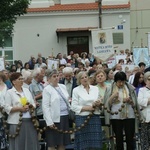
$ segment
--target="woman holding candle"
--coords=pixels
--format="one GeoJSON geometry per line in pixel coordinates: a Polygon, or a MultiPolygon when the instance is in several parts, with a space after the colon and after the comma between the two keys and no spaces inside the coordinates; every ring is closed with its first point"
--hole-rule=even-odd
{"type": "Polygon", "coordinates": [[[39,150],[39,146],[38,142],[37,133],[35,129],[31,120],[31,116],[29,112],[29,106],[31,106],[35,107],[35,105],[34,101],[30,92],[27,88],[24,88],[22,87],[23,83],[23,78],[21,74],[22,73],[13,73],[10,77],[10,81],[12,82],[13,88],[7,91],[5,97],[5,108],[7,115],[8,113],[8,117],[7,121],[9,125],[9,150],[39,150]],[[22,122],[21,126],[18,126],[20,120],[22,120],[22,122]],[[18,135],[16,133],[20,128],[18,135]],[[19,114],[22,113],[22,115],[19,114]]]}

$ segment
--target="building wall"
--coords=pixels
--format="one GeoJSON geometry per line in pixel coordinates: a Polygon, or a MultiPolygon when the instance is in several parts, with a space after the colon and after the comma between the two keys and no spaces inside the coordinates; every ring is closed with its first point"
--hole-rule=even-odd
{"type": "Polygon", "coordinates": [[[142,0],[130,0],[131,8],[131,30],[130,28],[131,32],[131,47],[132,47],[136,46],[141,47],[141,46],[143,42],[143,46],[148,46],[148,42],[147,35],[146,33],[150,32],[150,22],[149,18],[150,14],[150,1],[148,0],[140,1],[142,0]]]}
{"type": "MultiPolygon", "coordinates": [[[[14,56],[14,60],[19,59],[20,59],[24,62],[28,61],[30,56],[32,55],[36,57],[39,52],[43,54],[43,56],[47,57],[53,53],[55,56],[59,51],[63,54],[67,54],[67,36],[71,36],[71,34],[63,35],[64,36],[59,36],[59,41],[58,43],[58,38],[56,32],[57,28],[70,28],[93,27],[98,27],[99,25],[99,21],[98,10],[96,11],[89,11],[67,12],[62,12],[40,13],[31,13],[24,16],[18,18],[16,25],[15,23],[13,42],[14,56]]],[[[123,9],[121,10],[116,10],[118,11],[111,10],[107,10],[103,11],[102,20],[102,27],[105,29],[115,26],[117,28],[112,31],[115,32],[123,32],[124,34],[124,44],[120,45],[113,45],[115,46],[117,50],[123,49],[130,48],[130,11],[128,10],[123,9]],[[126,20],[123,24],[123,30],[119,30],[118,31],[117,26],[121,24],[123,19],[126,20]],[[122,17],[119,16],[121,15],[122,17]]],[[[83,33],[77,33],[73,35],[89,36],[89,49],[91,53],[92,51],[92,46],[91,35],[89,31],[88,33],[81,34],[83,33]]]]}
{"type": "Polygon", "coordinates": [[[23,17],[19,18],[15,26],[14,39],[15,44],[14,47],[14,55],[15,59],[19,59],[20,57],[24,60],[22,61],[27,61],[30,55],[37,55],[38,52],[42,52],[43,56],[47,56],[52,54],[52,49],[53,47],[53,52],[55,56],[58,52],[67,53],[66,37],[61,37],[59,38],[59,42],[58,44],[56,32],[57,28],[66,28],[87,27],[98,27],[98,13],[89,15],[91,14],[84,13],[86,14],[80,14],[65,15],[59,14],[52,16],[44,16],[34,17],[36,16],[30,17],[23,17]]]}
{"type": "Polygon", "coordinates": [[[102,28],[106,29],[109,28],[114,27],[116,28],[111,31],[117,33],[119,32],[123,32],[124,38],[124,44],[116,44],[116,45],[114,44],[115,49],[119,52],[121,50],[130,49],[130,12],[128,11],[124,11],[124,12],[120,10],[120,11],[117,12],[113,14],[112,13],[111,11],[106,12],[108,13],[103,14],[102,19],[102,28]],[[118,30],[118,25],[123,25],[123,30],[118,30]]]}

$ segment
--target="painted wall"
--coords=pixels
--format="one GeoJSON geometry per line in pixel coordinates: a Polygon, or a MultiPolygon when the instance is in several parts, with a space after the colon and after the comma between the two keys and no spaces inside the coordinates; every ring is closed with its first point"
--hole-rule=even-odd
{"type": "Polygon", "coordinates": [[[51,55],[52,51],[52,47],[54,51],[55,56],[58,52],[67,53],[67,46],[66,37],[60,37],[59,40],[59,44],[57,41],[57,37],[56,32],[57,28],[67,28],[88,27],[98,27],[98,14],[93,14],[89,15],[88,16],[86,12],[85,14],[80,14],[64,15],[58,14],[53,16],[49,16],[29,17],[20,17],[17,22],[15,26],[14,39],[14,55],[15,59],[19,59],[20,58],[20,56],[23,61],[27,61],[30,55],[34,55],[36,56],[38,52],[40,52],[45,56],[51,55]]]}
{"type": "Polygon", "coordinates": [[[114,14],[111,13],[113,12],[108,12],[105,14],[103,14],[102,19],[102,26],[105,30],[105,28],[115,27],[116,28],[111,31],[116,33],[120,32],[123,32],[124,36],[124,44],[117,44],[113,46],[117,48],[114,48],[118,51],[128,49],[130,49],[130,16],[129,14],[131,13],[127,12],[120,12],[122,11],[118,12],[114,14]],[[118,25],[123,25],[123,30],[118,30],[118,25]]]}
{"type": "Polygon", "coordinates": [[[149,18],[150,14],[150,1],[148,0],[140,1],[142,0],[130,0],[131,8],[131,30],[130,28],[131,32],[131,47],[132,47],[136,46],[141,47],[141,46],[143,42],[143,46],[148,46],[147,38],[147,34],[146,33],[150,32],[150,22],[149,18]]]}
{"type": "MultiPolygon", "coordinates": [[[[81,12],[77,11],[79,12],[65,12],[57,13],[59,12],[45,13],[35,13],[31,14],[31,13],[24,16],[18,18],[17,23],[15,24],[13,40],[14,58],[14,60],[19,59],[20,59],[24,62],[28,61],[31,55],[34,55],[36,58],[39,51],[45,57],[47,57],[52,54],[52,48],[53,50],[53,54],[55,55],[60,52],[63,54],[67,54],[67,36],[71,36],[71,34],[64,35],[59,37],[59,41],[58,43],[58,38],[56,32],[57,28],[69,28],[92,27],[97,27],[99,26],[99,22],[98,11],[87,11],[81,12]]],[[[114,26],[117,27],[113,31],[114,32],[123,32],[124,34],[124,44],[122,45],[116,45],[118,50],[123,49],[130,48],[130,11],[128,10],[118,10],[114,12],[114,11],[105,10],[104,12],[103,10],[102,21],[102,25],[104,29],[114,26]],[[122,24],[123,26],[123,30],[119,30],[118,31],[117,26],[121,24],[123,19],[124,20],[126,21],[122,24]]],[[[90,32],[88,33],[81,34],[81,33],[76,34],[76,35],[89,36],[89,49],[91,53],[92,51],[92,44],[90,32]]]]}

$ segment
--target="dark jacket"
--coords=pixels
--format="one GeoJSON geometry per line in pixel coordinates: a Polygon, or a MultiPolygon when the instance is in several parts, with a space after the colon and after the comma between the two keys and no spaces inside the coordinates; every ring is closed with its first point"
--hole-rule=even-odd
{"type": "MultiPolygon", "coordinates": [[[[77,81],[75,77],[72,77],[73,83],[72,84],[71,95],[72,97],[72,92],[74,88],[78,86],[77,83],[77,81]]],[[[60,80],[59,83],[66,85],[65,84],[65,78],[64,78],[60,80]]]]}

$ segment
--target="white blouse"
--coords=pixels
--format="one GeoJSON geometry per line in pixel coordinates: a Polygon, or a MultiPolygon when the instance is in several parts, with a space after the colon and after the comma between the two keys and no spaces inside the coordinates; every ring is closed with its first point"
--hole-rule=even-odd
{"type": "MultiPolygon", "coordinates": [[[[73,94],[72,98],[71,109],[77,114],[75,115],[79,115],[84,116],[89,115],[90,112],[88,111],[81,112],[83,106],[92,106],[93,102],[94,102],[100,98],[99,90],[98,87],[90,85],[89,94],[86,90],[83,86],[84,85],[81,85],[73,89],[73,94]]],[[[94,112],[94,114],[100,114],[100,110],[98,107],[94,112]]]]}
{"type": "MultiPolygon", "coordinates": [[[[7,86],[5,85],[4,89],[1,91],[0,92],[0,106],[4,107],[4,102],[5,104],[4,99],[7,89],[7,86]]],[[[0,119],[2,117],[2,113],[0,111],[0,119]]]]}
{"type": "Polygon", "coordinates": [[[142,114],[145,120],[145,122],[150,122],[150,105],[148,105],[148,100],[150,97],[150,89],[149,89],[145,87],[139,89],[138,98],[138,104],[141,106],[142,110],[142,114]]]}

